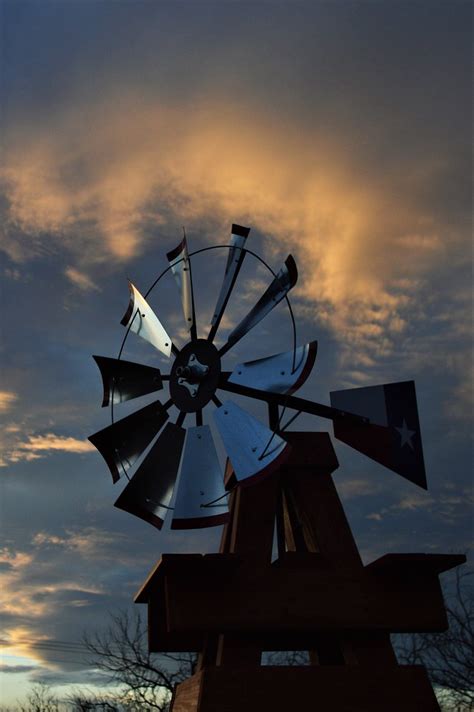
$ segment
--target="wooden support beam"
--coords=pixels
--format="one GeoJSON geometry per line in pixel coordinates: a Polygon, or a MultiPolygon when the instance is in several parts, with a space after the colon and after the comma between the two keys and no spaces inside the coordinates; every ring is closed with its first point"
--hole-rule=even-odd
{"type": "Polygon", "coordinates": [[[378,668],[375,673],[367,667],[329,665],[318,667],[263,667],[259,668],[219,667],[204,670],[178,686],[172,706],[172,712],[264,712],[287,712],[291,710],[313,710],[317,712],[422,712],[441,712],[424,667],[418,666],[378,668]]]}
{"type": "Polygon", "coordinates": [[[290,433],[286,436],[292,447],[289,459],[282,469],[282,482],[285,495],[287,515],[288,544],[297,551],[304,550],[318,552],[339,567],[362,568],[362,563],[358,550],[332,478],[331,474],[339,465],[331,442],[327,433],[313,433],[309,438],[307,433],[290,433]]]}

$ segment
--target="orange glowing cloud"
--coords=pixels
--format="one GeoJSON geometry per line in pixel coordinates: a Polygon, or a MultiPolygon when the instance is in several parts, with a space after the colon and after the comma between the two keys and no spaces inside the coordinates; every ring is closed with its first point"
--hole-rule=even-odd
{"type": "Polygon", "coordinates": [[[442,264],[449,246],[459,246],[465,238],[435,219],[425,200],[417,200],[417,190],[426,193],[431,180],[437,181],[445,163],[440,159],[414,169],[405,184],[397,172],[365,165],[358,152],[350,153],[327,128],[302,129],[252,111],[215,102],[188,108],[166,106],[125,94],[119,99],[56,117],[50,127],[23,132],[7,151],[3,175],[10,205],[9,220],[21,232],[12,229],[4,248],[20,261],[46,232],[49,240],[61,242],[75,257],[78,267],[69,267],[68,277],[82,288],[91,283],[87,275],[88,266],[104,260],[128,261],[144,249],[147,232],[143,225],[153,225],[155,240],[162,225],[171,219],[189,226],[210,225],[224,237],[232,220],[248,223],[270,237],[275,252],[294,251],[302,273],[297,292],[320,321],[328,322],[354,347],[363,342],[370,347],[361,351],[362,361],[390,353],[393,338],[405,330],[407,310],[419,285],[434,266],[442,264]]]}

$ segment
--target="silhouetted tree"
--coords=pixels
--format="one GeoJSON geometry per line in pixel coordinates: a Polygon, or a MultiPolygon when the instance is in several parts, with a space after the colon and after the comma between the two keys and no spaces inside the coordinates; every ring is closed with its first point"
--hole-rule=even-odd
{"type": "Polygon", "coordinates": [[[474,711],[474,616],[473,573],[457,568],[453,590],[447,598],[446,609],[450,628],[444,633],[431,633],[396,636],[394,642],[400,664],[422,664],[426,667],[432,682],[438,690],[439,697],[445,708],[465,712],[474,711]]]}
{"type": "Polygon", "coordinates": [[[83,691],[75,691],[67,696],[68,707],[71,712],[124,712],[124,709],[120,702],[110,695],[97,695],[96,693],[83,691]]]}
{"type": "Polygon", "coordinates": [[[169,708],[169,703],[174,687],[193,673],[196,656],[190,653],[170,654],[155,654],[148,651],[147,629],[138,612],[131,616],[125,611],[111,616],[111,623],[105,631],[85,636],[84,643],[90,654],[91,662],[107,676],[111,682],[119,685],[121,690],[119,700],[125,710],[136,711],[156,710],[166,712],[169,708]]]}
{"type": "Polygon", "coordinates": [[[38,682],[33,686],[32,690],[28,693],[24,702],[18,702],[16,709],[20,712],[60,712],[61,708],[58,700],[53,694],[50,687],[46,683],[38,682]]]}

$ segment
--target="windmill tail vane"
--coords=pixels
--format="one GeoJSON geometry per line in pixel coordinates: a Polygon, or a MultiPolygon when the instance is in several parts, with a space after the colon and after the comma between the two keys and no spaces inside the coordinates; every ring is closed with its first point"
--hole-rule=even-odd
{"type": "Polygon", "coordinates": [[[292,395],[306,382],[315,364],[318,347],[317,340],[297,346],[293,314],[288,295],[297,282],[298,274],[294,258],[289,255],[278,273],[269,268],[272,278],[262,296],[231,332],[219,349],[214,342],[243,264],[249,253],[267,264],[245,246],[251,228],[233,224],[229,243],[189,253],[185,232],[178,246],[167,253],[168,266],[144,296],[133,283],[129,281],[129,305],[120,323],[127,329],[118,358],[94,355],[104,384],[102,406],[112,408],[112,423],[88,438],[104,458],[115,484],[124,473],[128,481],[114,505],[161,529],[168,513],[172,512],[171,529],[190,529],[220,525],[228,519],[227,494],[211,424],[218,432],[233,469],[236,483],[250,485],[268,476],[285,462],[291,448],[282,433],[301,412],[332,420],[335,438],[421,487],[427,488],[415,389],[412,381],[330,392],[330,407],[292,395]],[[293,348],[285,352],[239,363],[230,372],[222,368],[223,357],[284,300],[288,304],[293,326],[293,348]],[[201,252],[220,248],[228,250],[223,279],[207,337],[198,337],[191,258],[201,252]],[[190,339],[179,349],[148,301],[150,291],[167,271],[171,272],[179,292],[184,320],[190,339]],[[157,367],[121,359],[122,350],[130,332],[171,361],[170,373],[165,374],[157,367]],[[114,406],[161,391],[169,389],[169,398],[153,401],[117,421],[113,416],[114,406]],[[268,426],[230,399],[220,400],[220,391],[253,399],[266,405],[269,413],[268,426]],[[287,409],[296,411],[284,427],[280,424],[287,409]],[[171,407],[178,409],[177,422],[170,422],[171,407]],[[212,421],[204,423],[204,410],[212,410],[212,421]],[[186,418],[194,414],[195,424],[184,428],[186,418]]]}

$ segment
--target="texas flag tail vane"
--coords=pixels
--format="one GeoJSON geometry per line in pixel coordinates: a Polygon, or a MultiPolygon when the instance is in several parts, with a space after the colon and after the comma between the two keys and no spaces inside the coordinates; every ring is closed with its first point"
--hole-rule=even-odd
{"type": "Polygon", "coordinates": [[[421,487],[427,489],[425,470],[415,388],[413,380],[395,383],[330,392],[331,405],[335,408],[362,416],[370,420],[370,425],[361,425],[355,422],[349,422],[341,418],[333,421],[335,437],[355,449],[421,487]]]}

